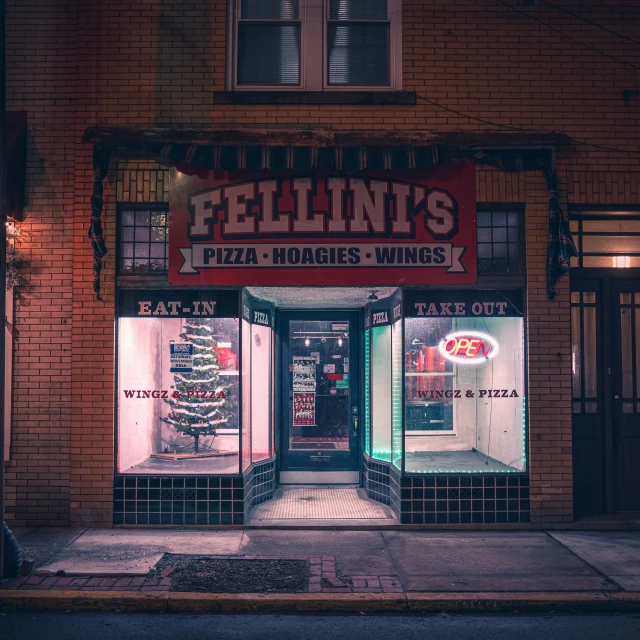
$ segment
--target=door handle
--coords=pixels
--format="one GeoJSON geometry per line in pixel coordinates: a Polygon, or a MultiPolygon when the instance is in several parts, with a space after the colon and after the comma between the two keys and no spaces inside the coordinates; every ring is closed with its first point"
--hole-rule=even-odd
{"type": "Polygon", "coordinates": [[[353,419],[353,423],[354,429],[356,432],[358,429],[358,417],[354,417],[353,419]]]}

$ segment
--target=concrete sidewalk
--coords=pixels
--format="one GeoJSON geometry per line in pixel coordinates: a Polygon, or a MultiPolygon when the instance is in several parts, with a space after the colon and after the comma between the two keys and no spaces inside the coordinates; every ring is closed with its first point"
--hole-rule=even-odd
{"type": "Polygon", "coordinates": [[[640,532],[477,532],[373,530],[279,530],[257,529],[233,530],[92,530],[36,529],[15,531],[27,555],[37,560],[34,573],[1,586],[0,602],[18,606],[84,608],[186,608],[190,610],[409,610],[494,610],[558,610],[563,607],[573,610],[640,610],[640,532]],[[305,593],[271,594],[196,594],[172,591],[171,566],[158,575],[152,570],[165,553],[213,556],[224,559],[295,559],[308,561],[308,586],[305,593]]]}

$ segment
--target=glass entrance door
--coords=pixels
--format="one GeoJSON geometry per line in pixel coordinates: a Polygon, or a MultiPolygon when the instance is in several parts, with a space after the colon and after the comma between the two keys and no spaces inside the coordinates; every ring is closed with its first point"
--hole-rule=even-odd
{"type": "Polygon", "coordinates": [[[624,280],[613,283],[611,291],[613,317],[612,322],[613,345],[612,352],[613,395],[612,410],[614,481],[614,511],[640,511],[640,284],[637,280],[624,280]]]}
{"type": "Polygon", "coordinates": [[[280,318],[281,338],[283,347],[282,368],[283,407],[282,452],[282,469],[288,471],[352,471],[358,469],[358,444],[359,422],[358,374],[359,316],[358,312],[282,312],[280,318]]]}

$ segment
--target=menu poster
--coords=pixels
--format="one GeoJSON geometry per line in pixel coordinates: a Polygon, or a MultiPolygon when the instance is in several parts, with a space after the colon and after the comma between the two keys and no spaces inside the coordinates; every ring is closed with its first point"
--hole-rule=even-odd
{"type": "Polygon", "coordinates": [[[312,392],[293,392],[293,426],[315,426],[315,398],[316,394],[312,392]]]}
{"type": "Polygon", "coordinates": [[[292,386],[294,392],[315,392],[316,388],[316,361],[315,357],[303,356],[293,356],[293,382],[292,386]]]}

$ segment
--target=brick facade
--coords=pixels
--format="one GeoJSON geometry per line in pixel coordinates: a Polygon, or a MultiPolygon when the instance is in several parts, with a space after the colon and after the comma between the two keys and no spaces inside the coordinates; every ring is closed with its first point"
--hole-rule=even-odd
{"type": "MultiPolygon", "coordinates": [[[[157,168],[115,159],[105,185],[105,240],[111,251],[104,262],[102,302],[92,292],[92,256],[87,234],[92,176],[90,147],[81,142],[82,133],[90,125],[141,127],[273,127],[414,130],[492,129],[496,128],[432,105],[426,99],[471,116],[513,127],[562,131],[581,141],[624,150],[620,152],[577,144],[557,149],[561,202],[601,205],[640,204],[638,94],[623,98],[624,90],[638,90],[637,70],[611,57],[640,65],[640,48],[629,41],[539,2],[530,6],[511,0],[510,5],[610,57],[573,43],[557,32],[495,1],[451,0],[403,2],[403,89],[418,93],[416,106],[217,105],[213,93],[225,89],[226,0],[152,0],[144,3],[59,0],[7,0],[8,109],[28,112],[28,163],[25,220],[21,225],[21,250],[29,257],[29,285],[17,298],[15,315],[14,408],[10,461],[7,468],[7,519],[17,525],[111,525],[114,435],[114,370],[115,216],[117,168],[157,168]]],[[[569,279],[562,279],[555,301],[547,301],[545,273],[548,234],[547,187],[540,172],[511,174],[479,167],[477,175],[477,202],[518,202],[526,205],[531,516],[533,525],[569,523],[572,517],[569,279]]],[[[558,0],[554,3],[625,36],[638,38],[640,0],[571,3],[558,0]]]]}

